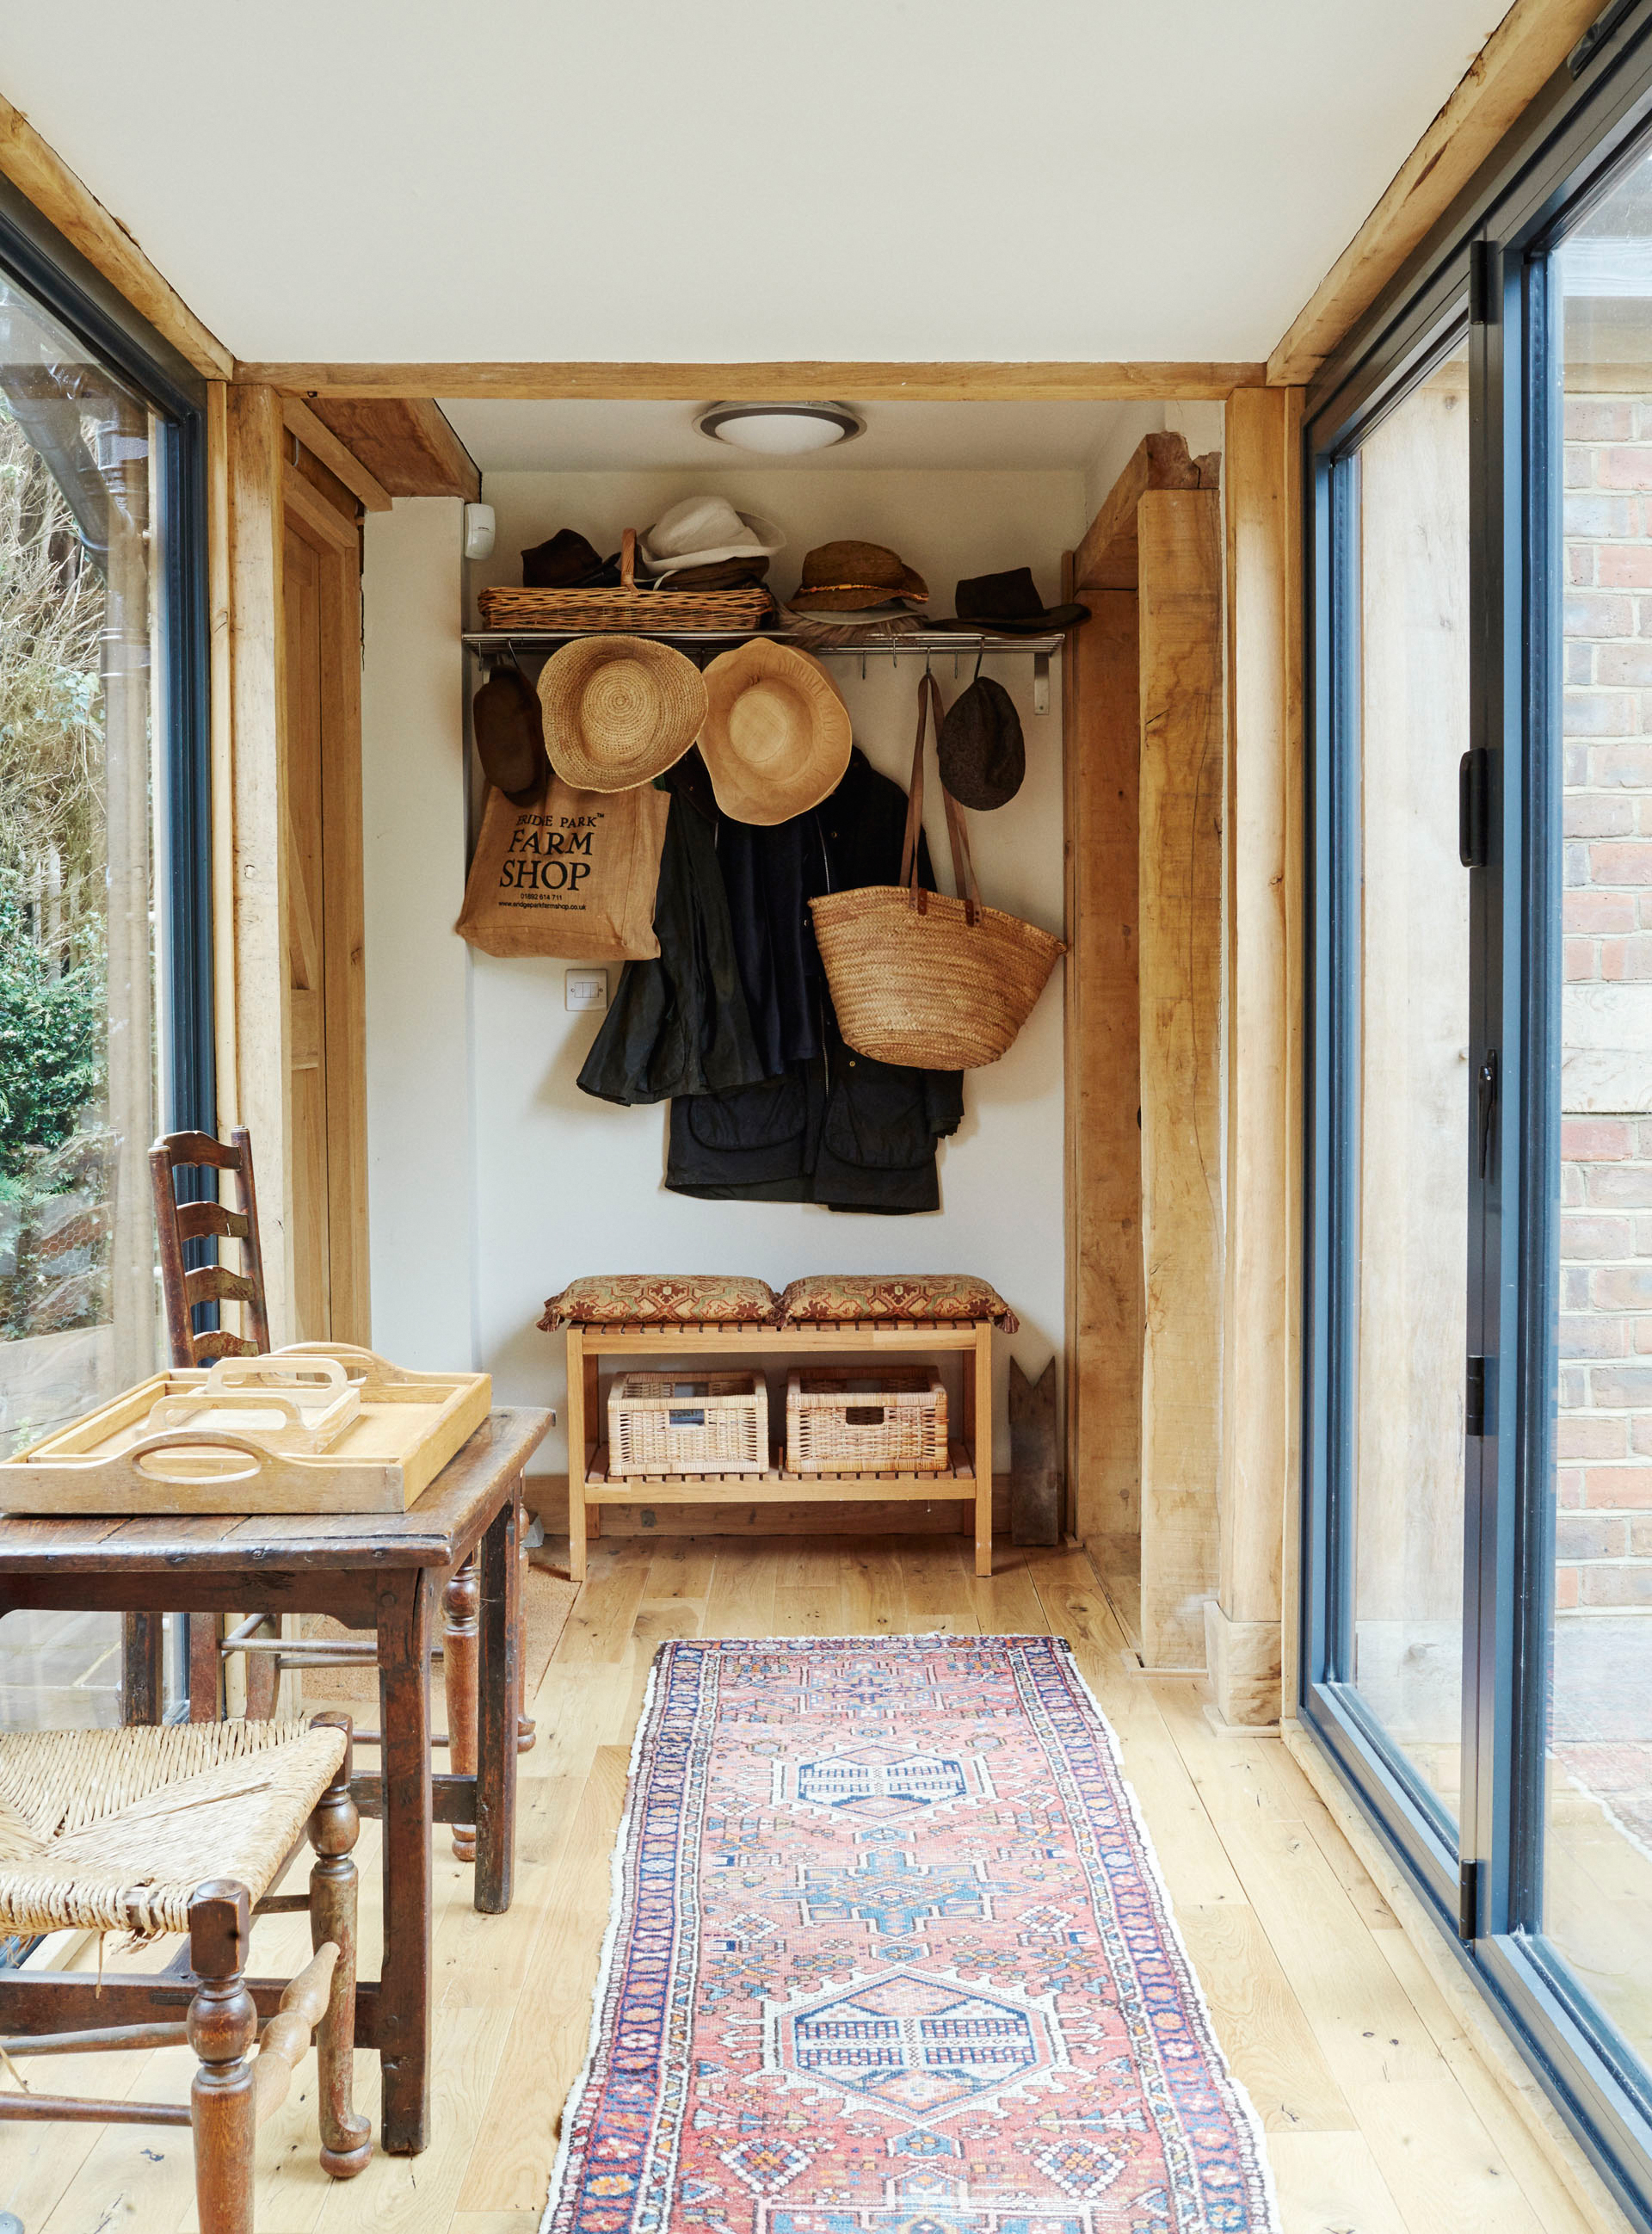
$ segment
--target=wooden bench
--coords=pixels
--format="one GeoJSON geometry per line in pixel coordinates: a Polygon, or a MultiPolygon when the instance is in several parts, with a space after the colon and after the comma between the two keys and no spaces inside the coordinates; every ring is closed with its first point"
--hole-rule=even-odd
{"type": "Polygon", "coordinates": [[[570,1572],[577,1582],[586,1577],[588,1536],[599,1534],[603,1506],[744,1504],[957,1499],[971,1507],[976,1574],[992,1573],[993,1325],[990,1320],[924,1322],[883,1320],[802,1323],[642,1322],[567,1324],[570,1572]],[[961,1414],[946,1470],[924,1473],[877,1472],[807,1476],[775,1466],[756,1473],[609,1477],[604,1417],[599,1400],[598,1364],[603,1357],[643,1357],[655,1370],[668,1358],[846,1355],[960,1355],[963,1377],[961,1414]]]}

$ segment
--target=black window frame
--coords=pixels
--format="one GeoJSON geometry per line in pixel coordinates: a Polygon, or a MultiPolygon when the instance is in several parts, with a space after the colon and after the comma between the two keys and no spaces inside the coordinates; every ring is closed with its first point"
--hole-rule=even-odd
{"type": "Polygon", "coordinates": [[[1560,574],[1550,532],[1558,384],[1547,378],[1550,316],[1542,249],[1652,134],[1652,0],[1605,13],[1309,388],[1303,425],[1307,891],[1303,1541],[1299,1719],[1325,1752],[1635,2224],[1652,2230],[1652,2077],[1578,1989],[1540,1930],[1544,1751],[1541,1652],[1551,1586],[1548,1401],[1557,1218],[1550,1186],[1557,1106],[1547,1079],[1559,937],[1553,818],[1559,811],[1560,574]],[[1437,356],[1453,309],[1469,322],[1471,407],[1471,747],[1486,755],[1492,859],[1472,876],[1472,1064],[1495,1049],[1500,1091],[1485,1181],[1470,1155],[1469,1353],[1486,1358],[1486,1434],[1470,1438],[1465,1525],[1465,1725],[1460,1858],[1443,1819],[1340,1677],[1348,1569],[1350,1252],[1343,1231],[1354,1108],[1348,1081],[1348,800],[1353,720],[1347,602],[1348,507],[1339,504],[1339,464],[1437,356]]]}

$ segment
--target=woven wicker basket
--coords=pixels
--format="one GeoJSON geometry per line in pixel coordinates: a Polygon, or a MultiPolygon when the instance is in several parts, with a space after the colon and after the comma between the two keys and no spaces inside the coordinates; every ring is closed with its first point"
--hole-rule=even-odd
{"type": "Polygon", "coordinates": [[[864,1375],[800,1369],[788,1375],[787,1412],[787,1471],[804,1474],[880,1472],[939,1472],[949,1464],[947,1397],[944,1386],[932,1367],[883,1367],[864,1375]]]}
{"type": "Polygon", "coordinates": [[[925,722],[931,693],[939,731],[939,687],[927,672],[919,685],[919,712],[900,885],[856,888],[810,900],[815,931],[841,1036],[857,1052],[889,1063],[944,1070],[981,1067],[1002,1056],[1028,1016],[1065,946],[1037,926],[981,904],[960,808],[943,788],[958,898],[928,892],[917,884],[917,842],[922,826],[925,722]]]}
{"type": "Polygon", "coordinates": [[[609,1397],[609,1478],[763,1472],[769,1464],[767,1386],[761,1377],[749,1374],[706,1375],[691,1380],[656,1374],[628,1374],[614,1381],[609,1397]]]}
{"type": "Polygon", "coordinates": [[[533,629],[647,633],[666,630],[720,634],[756,630],[773,607],[768,591],[758,585],[698,592],[638,587],[635,581],[635,530],[624,533],[621,555],[622,581],[618,588],[552,589],[487,588],[480,592],[479,604],[484,626],[494,630],[533,629]]]}

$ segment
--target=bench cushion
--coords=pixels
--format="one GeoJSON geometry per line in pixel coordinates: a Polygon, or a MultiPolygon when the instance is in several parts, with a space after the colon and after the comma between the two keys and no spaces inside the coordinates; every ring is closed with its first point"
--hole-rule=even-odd
{"type": "Polygon", "coordinates": [[[1017,1330],[1019,1322],[989,1283],[974,1275],[814,1275],[791,1282],[780,1299],[780,1318],[787,1324],[896,1320],[924,1323],[990,1320],[1009,1333],[1017,1330]]]}
{"type": "Polygon", "coordinates": [[[719,1275],[682,1276],[587,1276],[571,1282],[560,1294],[547,1300],[539,1327],[546,1331],[568,1323],[609,1324],[670,1323],[774,1323],[777,1317],[776,1297],[767,1282],[752,1277],[719,1275]]]}

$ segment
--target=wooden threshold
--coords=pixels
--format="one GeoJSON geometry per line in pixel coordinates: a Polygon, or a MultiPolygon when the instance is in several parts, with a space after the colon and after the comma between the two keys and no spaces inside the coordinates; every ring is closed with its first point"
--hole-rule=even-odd
{"type": "Polygon", "coordinates": [[[965,361],[942,362],[787,361],[722,363],[370,363],[237,362],[235,378],[310,398],[595,399],[683,401],[737,400],[972,401],[1219,401],[1237,388],[1265,384],[1266,366],[1252,362],[965,361]]]}

